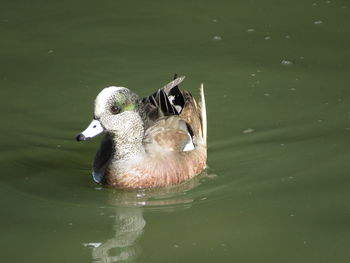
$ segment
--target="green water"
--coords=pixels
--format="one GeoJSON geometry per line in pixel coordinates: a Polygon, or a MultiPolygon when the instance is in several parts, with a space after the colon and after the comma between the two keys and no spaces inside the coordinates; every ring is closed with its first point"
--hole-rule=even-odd
{"type": "Polygon", "coordinates": [[[121,1],[3,1],[0,10],[0,85],[1,107],[0,255],[3,262],[298,262],[348,262],[350,239],[350,149],[350,74],[350,7],[347,1],[276,1],[121,1]],[[102,188],[94,183],[90,174],[92,160],[101,138],[83,143],[75,143],[74,136],[85,128],[92,118],[93,99],[103,87],[113,85],[125,86],[142,95],[148,95],[169,81],[174,73],[188,76],[182,87],[196,94],[201,82],[205,84],[209,123],[209,169],[204,175],[177,187],[133,192],[102,188]]]}

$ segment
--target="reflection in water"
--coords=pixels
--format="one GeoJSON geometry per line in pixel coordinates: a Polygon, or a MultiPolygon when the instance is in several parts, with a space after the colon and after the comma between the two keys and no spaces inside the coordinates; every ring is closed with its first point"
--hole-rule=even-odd
{"type": "Polygon", "coordinates": [[[137,242],[141,235],[146,224],[146,222],[143,217],[141,208],[127,208],[123,209],[118,209],[116,216],[115,225],[114,224],[115,236],[107,240],[100,245],[97,245],[92,251],[92,258],[94,263],[107,263],[125,261],[127,260],[132,262],[140,252],[140,249],[137,242]]]}
{"type": "Polygon", "coordinates": [[[89,243],[84,245],[92,247],[92,258],[94,263],[130,262],[134,262],[141,251],[138,241],[143,234],[146,222],[143,216],[144,210],[152,209],[158,211],[165,211],[183,209],[189,208],[194,198],[187,196],[187,192],[200,184],[200,179],[207,175],[204,173],[187,182],[177,186],[162,188],[130,191],[126,190],[110,190],[109,204],[117,207],[114,227],[115,233],[113,237],[101,243],[89,243]]]}

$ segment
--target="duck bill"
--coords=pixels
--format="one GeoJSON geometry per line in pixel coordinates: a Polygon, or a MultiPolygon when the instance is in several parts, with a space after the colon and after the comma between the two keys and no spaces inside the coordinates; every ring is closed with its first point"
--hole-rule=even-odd
{"type": "Polygon", "coordinates": [[[98,120],[93,120],[89,125],[83,132],[78,135],[77,134],[76,140],[79,141],[84,141],[92,138],[100,134],[104,131],[104,129],[101,124],[98,120]]]}

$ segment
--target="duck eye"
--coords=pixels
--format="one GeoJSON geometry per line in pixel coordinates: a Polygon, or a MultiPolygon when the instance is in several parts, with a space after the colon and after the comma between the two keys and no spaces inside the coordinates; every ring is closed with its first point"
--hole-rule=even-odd
{"type": "Polygon", "coordinates": [[[117,106],[111,106],[111,108],[110,109],[113,114],[118,114],[120,112],[120,108],[117,106]]]}

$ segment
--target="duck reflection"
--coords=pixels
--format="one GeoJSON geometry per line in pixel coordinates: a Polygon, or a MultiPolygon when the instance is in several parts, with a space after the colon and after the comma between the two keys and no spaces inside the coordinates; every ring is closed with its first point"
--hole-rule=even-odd
{"type": "Polygon", "coordinates": [[[181,185],[158,189],[150,189],[134,191],[120,190],[109,190],[109,204],[117,207],[116,208],[114,227],[115,232],[113,237],[101,243],[89,243],[87,245],[92,247],[92,263],[132,262],[139,256],[142,250],[139,241],[142,235],[145,231],[146,221],[143,216],[144,211],[149,210],[162,212],[163,211],[172,211],[182,209],[190,208],[194,198],[187,197],[187,192],[200,184],[200,179],[207,175],[203,174],[181,185]]]}
{"type": "Polygon", "coordinates": [[[107,263],[127,261],[130,262],[134,261],[140,252],[140,248],[137,241],[141,236],[144,230],[146,223],[144,219],[142,210],[138,208],[134,209],[124,208],[126,209],[118,209],[115,219],[114,228],[115,233],[114,237],[107,240],[101,244],[93,248],[92,253],[92,258],[94,263],[107,263]]]}

